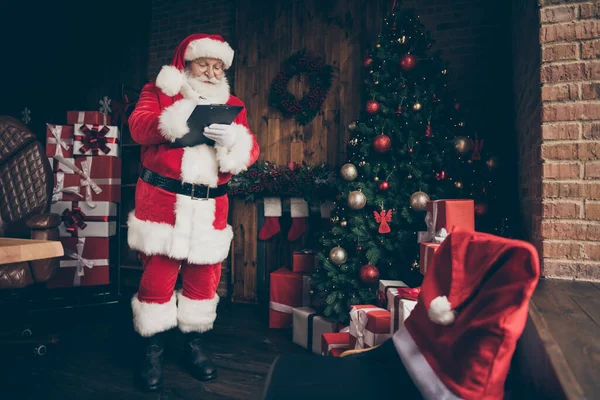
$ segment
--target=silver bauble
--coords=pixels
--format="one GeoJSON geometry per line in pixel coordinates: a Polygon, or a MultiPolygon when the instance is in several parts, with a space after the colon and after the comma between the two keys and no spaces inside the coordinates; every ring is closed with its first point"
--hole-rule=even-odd
{"type": "Polygon", "coordinates": [[[356,166],[354,164],[350,163],[345,163],[341,168],[341,176],[347,181],[351,181],[355,180],[358,176],[358,170],[356,166]]]}
{"type": "Polygon", "coordinates": [[[359,210],[363,208],[366,204],[367,203],[367,199],[365,195],[360,191],[353,191],[349,193],[348,200],[347,202],[349,207],[354,210],[359,210]]]}
{"type": "Polygon", "coordinates": [[[430,199],[429,196],[424,192],[420,191],[412,194],[410,198],[410,204],[412,208],[419,211],[423,211],[426,210],[427,206],[427,202],[431,200],[430,199]]]}
{"type": "Polygon", "coordinates": [[[347,260],[347,252],[342,247],[338,246],[330,250],[329,257],[329,258],[333,263],[337,265],[341,265],[345,263],[347,260]]]}

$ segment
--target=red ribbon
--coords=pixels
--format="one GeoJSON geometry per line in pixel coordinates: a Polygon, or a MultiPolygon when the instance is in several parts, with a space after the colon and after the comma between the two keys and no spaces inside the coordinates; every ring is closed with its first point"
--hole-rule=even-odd
{"type": "Polygon", "coordinates": [[[72,210],[65,209],[62,215],[64,223],[65,223],[66,229],[73,237],[77,236],[78,229],[84,229],[88,226],[84,221],[86,217],[84,213],[82,212],[80,207],[77,206],[77,202],[73,202],[72,210]]]}
{"type": "Polygon", "coordinates": [[[417,288],[397,288],[397,293],[396,297],[399,297],[398,296],[402,299],[413,300],[417,301],[421,288],[419,287],[415,287],[417,288]]]}
{"type": "Polygon", "coordinates": [[[83,142],[80,152],[84,154],[91,150],[93,155],[97,155],[101,150],[104,154],[108,154],[111,150],[107,145],[107,143],[116,143],[117,139],[115,138],[106,138],[106,134],[111,130],[107,126],[93,125],[91,129],[86,125],[82,125],[80,129],[84,133],[84,137],[77,137],[77,140],[83,142]]]}
{"type": "Polygon", "coordinates": [[[481,159],[481,155],[480,153],[483,148],[484,140],[482,139],[483,140],[476,139],[474,142],[472,138],[471,140],[470,138],[471,145],[472,149],[473,147],[472,160],[479,160],[481,159]]]}

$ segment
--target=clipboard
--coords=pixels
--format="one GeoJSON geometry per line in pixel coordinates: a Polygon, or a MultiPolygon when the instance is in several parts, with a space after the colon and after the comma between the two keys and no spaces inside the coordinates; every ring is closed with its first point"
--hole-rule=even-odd
{"type": "Polygon", "coordinates": [[[173,142],[173,147],[192,147],[198,145],[205,144],[213,146],[215,142],[204,135],[204,128],[214,123],[223,124],[231,124],[243,109],[243,107],[239,106],[220,104],[211,104],[207,105],[197,105],[188,119],[187,123],[190,129],[189,133],[173,142]]]}

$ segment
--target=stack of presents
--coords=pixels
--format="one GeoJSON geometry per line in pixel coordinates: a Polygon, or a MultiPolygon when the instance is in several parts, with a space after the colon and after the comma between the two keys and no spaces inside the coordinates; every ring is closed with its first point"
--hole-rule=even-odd
{"type": "Polygon", "coordinates": [[[53,170],[54,184],[51,212],[61,216],[62,222],[59,228],[61,242],[66,253],[60,261],[60,267],[54,278],[47,283],[47,288],[60,288],[78,286],[106,285],[110,283],[109,267],[110,263],[110,238],[117,234],[117,205],[121,199],[121,161],[119,153],[120,132],[117,126],[110,126],[110,116],[97,111],[68,111],[66,125],[47,124],[46,131],[47,141],[46,152],[53,170]]]}
{"type": "MultiPolygon", "coordinates": [[[[310,306],[310,282],[309,273],[316,261],[314,254],[308,252],[294,253],[293,271],[283,268],[271,273],[270,312],[269,328],[293,328],[293,342],[316,354],[337,357],[347,350],[374,347],[389,339],[404,323],[417,303],[420,288],[410,288],[403,281],[380,280],[377,295],[377,304],[355,305],[350,310],[350,325],[345,327],[332,320],[319,315],[310,306]]],[[[474,202],[470,200],[438,200],[428,202],[426,219],[427,231],[419,233],[420,251],[420,272],[425,275],[435,252],[452,229],[459,227],[474,230],[474,202]]]]}

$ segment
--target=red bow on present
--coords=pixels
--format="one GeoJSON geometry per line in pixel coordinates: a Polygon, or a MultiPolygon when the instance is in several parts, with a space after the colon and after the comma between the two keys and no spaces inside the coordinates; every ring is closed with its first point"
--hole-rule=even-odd
{"type": "Polygon", "coordinates": [[[80,207],[74,206],[73,205],[72,210],[65,209],[62,215],[64,223],[65,223],[66,229],[72,236],[76,236],[79,228],[84,229],[88,226],[84,221],[86,215],[82,212],[80,207]]]}
{"type": "Polygon", "coordinates": [[[399,296],[403,299],[412,300],[417,300],[421,289],[420,287],[415,287],[417,288],[397,288],[397,296],[399,296]]]}
{"type": "Polygon", "coordinates": [[[98,155],[99,151],[108,154],[111,149],[107,145],[107,143],[116,143],[116,138],[106,138],[106,134],[111,130],[106,126],[93,125],[91,129],[86,125],[82,125],[80,129],[84,134],[84,136],[81,140],[83,144],[79,151],[84,154],[91,150],[93,155],[98,155]]]}
{"type": "Polygon", "coordinates": [[[473,139],[470,139],[472,150],[473,148],[472,159],[473,160],[479,160],[481,159],[481,155],[480,153],[483,148],[484,140],[482,139],[483,140],[476,139],[474,142],[473,139]]]}

